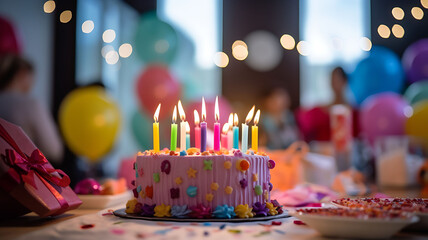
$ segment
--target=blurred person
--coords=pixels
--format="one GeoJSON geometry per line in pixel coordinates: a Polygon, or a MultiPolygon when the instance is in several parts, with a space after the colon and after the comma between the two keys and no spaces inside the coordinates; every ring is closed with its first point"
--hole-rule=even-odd
{"type": "Polygon", "coordinates": [[[274,150],[275,149],[284,149],[290,146],[291,144],[299,139],[299,132],[295,122],[294,116],[290,109],[290,97],[288,93],[285,89],[281,88],[273,88],[272,90],[268,91],[264,98],[264,108],[265,110],[262,115],[263,120],[260,122],[264,131],[264,136],[266,143],[267,148],[274,150]]]}
{"type": "Polygon", "coordinates": [[[0,58],[0,117],[21,127],[35,144],[51,162],[58,164],[62,161],[63,153],[63,147],[61,139],[59,135],[52,117],[46,108],[38,101],[29,94],[34,82],[34,69],[32,64],[22,57],[15,55],[2,55],[0,58]]]}
{"type": "Polygon", "coordinates": [[[340,104],[349,105],[349,104],[346,97],[346,90],[348,82],[348,77],[343,68],[341,67],[337,67],[332,70],[331,77],[331,88],[333,92],[333,100],[329,105],[329,107],[333,105],[340,104]]]}

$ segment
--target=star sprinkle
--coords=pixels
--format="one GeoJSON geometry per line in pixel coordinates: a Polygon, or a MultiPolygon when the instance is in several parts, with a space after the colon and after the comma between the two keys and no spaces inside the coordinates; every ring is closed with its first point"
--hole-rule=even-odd
{"type": "Polygon", "coordinates": [[[252,178],[254,182],[258,181],[258,174],[257,173],[253,173],[252,178]]]}
{"type": "Polygon", "coordinates": [[[218,183],[215,182],[211,184],[211,188],[213,191],[217,191],[219,187],[218,183]]]}
{"type": "Polygon", "coordinates": [[[159,205],[154,208],[155,213],[154,216],[157,217],[171,217],[171,212],[170,214],[171,208],[171,206],[163,204],[159,205]]]}
{"type": "Polygon", "coordinates": [[[176,179],[174,180],[177,185],[179,185],[183,182],[181,177],[176,177],[178,178],[174,178],[176,179]]]}
{"type": "Polygon", "coordinates": [[[224,190],[226,194],[230,195],[233,191],[233,188],[230,186],[226,186],[224,190]]]}
{"type": "Polygon", "coordinates": [[[140,197],[143,199],[147,198],[146,197],[145,191],[140,191],[142,192],[139,192],[140,197]]]}
{"type": "Polygon", "coordinates": [[[239,181],[239,182],[241,186],[241,188],[245,189],[248,185],[248,182],[245,178],[239,181]]]}
{"type": "Polygon", "coordinates": [[[225,169],[229,169],[233,166],[232,165],[231,161],[225,161],[224,163],[224,167],[225,169]]]}
{"type": "Polygon", "coordinates": [[[254,189],[255,192],[257,196],[262,195],[262,187],[260,185],[256,185],[254,189]]]}
{"type": "Polygon", "coordinates": [[[212,170],[212,160],[204,160],[204,165],[203,169],[206,170],[212,170]]]}
{"type": "Polygon", "coordinates": [[[153,178],[154,182],[158,183],[160,180],[160,178],[159,173],[153,173],[153,178]]]}
{"type": "Polygon", "coordinates": [[[187,174],[189,178],[196,178],[196,176],[197,170],[194,169],[190,167],[187,171],[187,174]]]}
{"type": "Polygon", "coordinates": [[[269,200],[269,194],[267,190],[264,190],[264,194],[263,192],[264,198],[266,201],[269,200]]]}
{"type": "Polygon", "coordinates": [[[211,193],[207,193],[205,197],[208,202],[211,202],[213,199],[214,195],[211,193]]]}

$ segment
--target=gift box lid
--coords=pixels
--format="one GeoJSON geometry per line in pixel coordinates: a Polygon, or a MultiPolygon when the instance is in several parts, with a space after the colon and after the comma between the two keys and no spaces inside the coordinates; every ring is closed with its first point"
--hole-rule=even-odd
{"type": "Polygon", "coordinates": [[[0,188],[11,196],[25,207],[41,216],[46,216],[57,215],[69,210],[77,208],[82,202],[68,185],[69,179],[67,175],[60,170],[54,169],[47,160],[21,128],[0,118],[0,188]]]}

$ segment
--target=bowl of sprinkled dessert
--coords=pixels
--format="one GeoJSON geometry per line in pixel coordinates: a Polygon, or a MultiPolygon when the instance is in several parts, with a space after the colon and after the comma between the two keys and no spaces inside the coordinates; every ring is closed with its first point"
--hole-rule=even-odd
{"type": "Polygon", "coordinates": [[[407,229],[411,230],[428,231],[428,199],[418,198],[359,198],[353,199],[347,198],[343,198],[332,201],[332,205],[339,207],[353,208],[354,209],[361,208],[365,209],[369,208],[374,209],[378,209],[396,211],[411,213],[418,216],[419,220],[417,223],[410,225],[407,229]]]}
{"type": "Polygon", "coordinates": [[[385,211],[378,209],[362,209],[340,208],[303,208],[289,213],[293,216],[301,220],[311,227],[318,231],[322,235],[326,237],[352,238],[365,239],[383,239],[391,237],[405,227],[418,221],[418,217],[406,212],[394,211],[385,211]]]}

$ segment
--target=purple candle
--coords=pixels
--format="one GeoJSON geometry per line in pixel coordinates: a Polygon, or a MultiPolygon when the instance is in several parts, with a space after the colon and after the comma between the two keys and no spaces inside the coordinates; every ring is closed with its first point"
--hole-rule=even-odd
{"type": "Polygon", "coordinates": [[[202,98],[202,122],[200,123],[201,133],[201,143],[200,147],[201,147],[200,151],[201,153],[205,151],[206,151],[207,133],[206,113],[205,103],[204,98],[202,98]]]}
{"type": "Polygon", "coordinates": [[[218,101],[218,97],[216,97],[215,106],[215,120],[216,122],[214,124],[214,141],[213,148],[214,146],[214,151],[220,151],[220,134],[221,130],[220,129],[219,116],[219,110],[218,101]]]}

